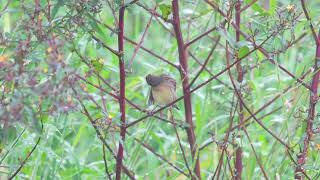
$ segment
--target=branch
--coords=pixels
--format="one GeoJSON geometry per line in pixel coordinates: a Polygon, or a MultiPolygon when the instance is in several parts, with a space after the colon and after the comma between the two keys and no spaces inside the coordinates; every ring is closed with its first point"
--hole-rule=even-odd
{"type": "MultiPolygon", "coordinates": [[[[128,69],[130,69],[131,65],[132,67],[133,61],[134,59],[144,40],[145,36],[146,35],[149,28],[151,24],[153,16],[153,14],[151,14],[151,17],[150,17],[145,29],[139,42],[138,45],[137,44],[134,50],[134,52],[130,60],[129,59],[128,69]]],[[[156,10],[157,6],[155,6],[153,10],[154,11],[156,10]]]]}
{"type": "Polygon", "coordinates": [[[181,140],[176,127],[175,122],[173,115],[172,108],[169,109],[170,117],[171,121],[174,122],[173,125],[173,127],[175,131],[179,146],[184,160],[186,166],[188,170],[190,176],[194,178],[191,170],[188,163],[185,153],[184,149],[182,145],[181,140]]]}
{"type": "Polygon", "coordinates": [[[310,28],[312,32],[313,37],[316,43],[317,46],[320,42],[319,38],[317,37],[315,29],[313,25],[310,17],[306,8],[305,1],[306,0],[301,0],[301,3],[303,11],[309,23],[310,28]]]}
{"type": "MultiPolygon", "coordinates": [[[[286,143],[277,136],[262,123],[261,120],[260,120],[254,115],[253,114],[246,104],[244,102],[241,97],[241,95],[238,90],[237,91],[234,83],[231,78],[232,85],[233,83],[234,85],[233,84],[236,93],[239,99],[241,104],[243,104],[244,109],[246,109],[246,110],[254,119],[260,126],[264,129],[273,137],[279,142],[283,145],[288,149],[290,150],[291,149],[287,143],[286,143]]],[[[235,62],[237,62],[236,60],[235,62]]],[[[227,50],[228,52],[228,49],[227,50]]]]}
{"type": "Polygon", "coordinates": [[[202,34],[197,36],[197,37],[190,41],[185,44],[185,48],[186,48],[194,43],[205,36],[214,31],[218,29],[219,27],[223,27],[227,21],[225,19],[223,22],[216,26],[203,33],[202,34]]]}
{"type": "MultiPolygon", "coordinates": [[[[103,144],[116,160],[117,157],[110,146],[107,143],[103,137],[103,136],[99,130],[92,117],[78,95],[77,91],[75,90],[73,86],[71,88],[76,96],[76,97],[80,104],[83,110],[84,115],[86,116],[95,130],[97,135],[97,136],[103,144]]],[[[128,176],[131,180],[135,180],[135,179],[134,175],[130,172],[128,168],[122,164],[122,168],[124,171],[124,173],[128,175],[128,176]]]]}
{"type": "MultiPolygon", "coordinates": [[[[140,46],[140,48],[151,55],[168,64],[177,69],[179,68],[178,66],[166,59],[159,55],[158,55],[151,50],[144,47],[145,46],[140,46]]],[[[98,22],[114,33],[118,34],[119,32],[116,30],[115,30],[109,26],[97,20],[97,22],[98,22]]],[[[138,46],[138,43],[133,41],[134,40],[129,39],[128,37],[124,36],[124,39],[130,43],[131,44],[132,44],[136,46],[138,46]]]]}
{"type": "Polygon", "coordinates": [[[102,144],[103,158],[105,167],[105,171],[109,180],[112,180],[111,175],[109,172],[108,166],[106,158],[105,148],[104,144],[102,144]]]}
{"type": "MultiPolygon", "coordinates": [[[[280,70],[281,70],[287,74],[308,89],[311,90],[311,88],[304,82],[300,79],[298,78],[290,72],[280,64],[276,63],[270,56],[268,52],[262,47],[260,46],[258,49],[271,63],[278,66],[280,70]]],[[[228,17],[223,11],[219,9],[220,8],[211,2],[207,0],[204,1],[207,3],[220,14],[238,31],[239,31],[242,36],[247,40],[252,43],[255,48],[256,46],[256,45],[255,41],[252,40],[249,35],[248,35],[239,29],[239,28],[231,19],[230,21],[228,17]]],[[[273,34],[273,36],[275,35],[277,34],[273,34]]]]}
{"type": "Polygon", "coordinates": [[[9,178],[9,180],[13,179],[21,170],[29,159],[32,154],[35,150],[40,142],[41,138],[42,137],[39,137],[36,143],[33,147],[31,151],[29,152],[27,156],[21,163],[19,167],[9,178]]]}
{"type": "Polygon", "coordinates": [[[14,142],[11,146],[9,150],[7,150],[3,157],[2,157],[0,161],[0,166],[2,163],[6,158],[13,148],[18,142],[24,133],[26,129],[27,128],[24,128],[14,142]]]}
{"type": "Polygon", "coordinates": [[[168,164],[176,170],[187,177],[188,177],[190,176],[178,167],[176,166],[164,157],[159,154],[152,148],[151,147],[144,143],[140,140],[134,137],[134,140],[140,144],[149,151],[156,156],[160,158],[160,159],[168,164]]]}
{"type": "MultiPolygon", "coordinates": [[[[234,121],[234,117],[236,112],[236,110],[238,106],[238,100],[235,105],[234,109],[233,111],[233,106],[232,107],[230,113],[230,121],[228,129],[226,133],[225,134],[224,139],[222,145],[222,149],[223,147],[222,153],[219,159],[219,162],[216,168],[213,176],[212,179],[216,176],[218,171],[222,165],[222,162],[224,154],[225,153],[228,146],[227,147],[227,142],[229,138],[231,132],[230,130],[234,121]]],[[[210,144],[211,143],[208,143],[203,146],[199,148],[200,151],[204,149],[204,148],[210,144]]],[[[212,138],[212,142],[216,142],[216,140],[212,138]]],[[[233,97],[232,104],[232,106],[234,103],[234,99],[233,97]]],[[[233,178],[235,176],[232,176],[232,180],[233,178]]],[[[231,172],[232,174],[232,171],[231,172]]],[[[218,176],[219,178],[219,175],[218,176]]]]}
{"type": "MultiPolygon", "coordinates": [[[[200,179],[201,179],[199,158],[196,154],[197,150],[196,139],[194,132],[193,126],[192,115],[191,95],[190,91],[188,73],[188,69],[187,54],[183,38],[181,31],[180,25],[179,8],[179,4],[178,0],[173,0],[172,3],[173,22],[173,26],[175,33],[178,46],[180,67],[180,73],[182,81],[183,92],[184,96],[184,103],[185,113],[186,123],[191,127],[186,130],[187,132],[188,140],[192,154],[192,158],[195,163],[195,170],[194,168],[195,173],[199,180],[200,179]]],[[[192,179],[194,179],[193,176],[192,179]]]]}
{"type": "Polygon", "coordinates": [[[166,19],[161,15],[157,13],[158,12],[151,10],[153,9],[150,9],[142,4],[143,3],[137,2],[136,4],[142,8],[147,11],[154,16],[155,16],[161,19],[165,22],[170,23],[174,22],[173,21],[172,19],[166,19]]]}
{"type": "MultiPolygon", "coordinates": [[[[236,65],[237,63],[241,61],[252,53],[254,52],[266,42],[267,42],[268,39],[272,37],[273,36],[269,36],[268,38],[264,40],[261,44],[250,51],[245,55],[238,60],[234,62],[216,74],[212,76],[207,80],[200,84],[196,87],[190,91],[191,94],[199,89],[203,87],[209,83],[213,80],[218,78],[219,76],[223,74],[229,69],[236,65]]],[[[157,110],[150,113],[132,122],[127,124],[127,128],[132,126],[157,113],[171,106],[177,102],[183,99],[185,95],[182,95],[182,96],[178,98],[174,101],[162,107],[157,110]]]]}
{"type": "Polygon", "coordinates": [[[12,0],[7,0],[7,2],[3,8],[0,12],[0,19],[3,14],[4,14],[12,0]]]}
{"type": "Polygon", "coordinates": [[[240,13],[244,11],[250,7],[256,2],[259,0],[252,0],[251,2],[242,8],[241,9],[239,12],[240,12],[240,13]]]}
{"type": "MultiPolygon", "coordinates": [[[[242,148],[239,144],[236,148],[235,168],[235,179],[237,180],[241,180],[242,171],[243,167],[242,158],[242,148]]],[[[235,10],[236,12],[235,17],[236,25],[240,28],[241,13],[240,8],[241,10],[241,2],[242,1],[238,0],[235,5],[235,10]]],[[[236,64],[237,76],[237,80],[240,86],[243,80],[243,69],[241,65],[241,62],[240,62],[236,64]]],[[[242,123],[244,117],[243,110],[243,106],[242,101],[239,101],[239,109],[238,113],[239,117],[239,123],[242,123]]],[[[226,42],[226,56],[227,64],[230,64],[228,49],[228,45],[226,42]]],[[[236,42],[239,42],[240,40],[240,34],[239,30],[240,29],[236,30],[236,42]]],[[[233,79],[230,69],[229,68],[228,72],[230,79],[233,79]]],[[[241,87],[239,90],[239,95],[241,95],[237,98],[242,98],[241,87]]],[[[233,83],[233,87],[234,91],[238,91],[237,90],[233,83]]],[[[239,58],[238,54],[236,54],[236,60],[240,59],[239,58]]],[[[244,127],[245,133],[246,131],[244,127]]]]}
{"type": "Polygon", "coordinates": [[[93,39],[97,41],[99,43],[105,48],[117,56],[120,56],[121,54],[121,52],[119,52],[106,45],[106,44],[97,37],[95,35],[91,34],[93,39]]]}
{"type": "Polygon", "coordinates": [[[119,102],[121,117],[121,124],[120,131],[121,141],[119,141],[119,145],[118,150],[116,161],[116,180],[120,180],[121,179],[121,175],[123,155],[124,148],[123,145],[125,139],[126,129],[126,122],[125,101],[125,75],[126,77],[125,70],[125,66],[123,57],[124,47],[124,16],[125,8],[123,5],[119,10],[119,23],[118,44],[118,50],[121,54],[122,55],[118,56],[119,60],[119,64],[120,82],[120,91],[119,102]]]}
{"type": "MultiPolygon", "coordinates": [[[[310,98],[308,116],[306,131],[306,135],[303,142],[303,148],[302,152],[297,155],[298,157],[297,163],[298,163],[295,170],[295,179],[304,179],[301,175],[304,171],[303,165],[306,163],[306,160],[310,142],[313,135],[313,126],[315,118],[316,111],[316,107],[318,100],[318,89],[320,74],[319,68],[320,54],[320,43],[317,43],[315,61],[314,67],[314,71],[316,72],[313,76],[311,86],[310,98]]],[[[320,31],[319,29],[319,33],[316,41],[320,41],[320,31]]]]}
{"type": "Polygon", "coordinates": [[[191,87],[200,75],[205,68],[211,57],[214,51],[215,50],[220,39],[220,35],[211,49],[204,63],[205,64],[202,64],[200,69],[195,76],[189,85],[189,87],[191,87]]]}
{"type": "MultiPolygon", "coordinates": [[[[230,70],[228,70],[228,74],[231,82],[233,86],[234,90],[238,97],[240,103],[239,110],[240,110],[239,115],[240,123],[242,123],[243,119],[243,110],[242,108],[244,107],[248,110],[245,106],[240,89],[239,91],[236,86],[230,70]]],[[[236,151],[236,160],[235,164],[236,168],[236,180],[241,180],[241,176],[243,167],[242,162],[242,148],[239,146],[236,151]]],[[[262,171],[265,178],[268,179],[268,178],[264,169],[260,161],[252,144],[251,140],[247,131],[245,127],[243,128],[242,128],[246,135],[249,141],[254,154],[256,158],[257,163],[258,163],[261,170],[262,171]]],[[[226,56],[227,64],[230,64],[229,53],[230,55],[228,48],[228,44],[226,41],[226,56]]],[[[239,0],[236,8],[237,10],[235,11],[239,12],[240,7],[238,5],[240,5],[240,4],[239,0]]],[[[240,82],[243,80],[238,77],[238,82],[240,82]]],[[[240,38],[239,34],[237,34],[237,41],[239,37],[240,38]]],[[[238,19],[237,21],[239,24],[240,19],[238,19]]],[[[239,75],[242,76],[242,74],[239,75]]]]}
{"type": "MultiPolygon", "coordinates": [[[[13,179],[21,170],[24,166],[31,156],[32,154],[35,150],[40,142],[41,138],[41,136],[40,136],[37,141],[36,143],[26,157],[21,163],[19,167],[9,178],[9,180],[13,179]]],[[[41,134],[43,129],[43,124],[42,119],[40,119],[41,125],[41,134]]]]}

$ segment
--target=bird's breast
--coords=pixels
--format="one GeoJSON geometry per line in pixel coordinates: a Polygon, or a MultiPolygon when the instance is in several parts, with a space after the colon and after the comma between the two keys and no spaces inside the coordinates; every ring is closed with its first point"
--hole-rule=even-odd
{"type": "Polygon", "coordinates": [[[175,92],[173,92],[173,89],[168,86],[163,85],[159,85],[155,87],[152,87],[152,93],[155,103],[159,105],[165,105],[169,103],[170,103],[175,100],[175,92]]]}

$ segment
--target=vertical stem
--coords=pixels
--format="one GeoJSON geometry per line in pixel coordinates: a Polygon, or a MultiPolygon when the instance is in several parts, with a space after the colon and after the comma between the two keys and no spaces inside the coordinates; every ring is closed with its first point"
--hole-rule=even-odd
{"type": "Polygon", "coordinates": [[[180,23],[179,10],[179,5],[178,0],[174,0],[172,1],[173,23],[173,27],[176,35],[176,39],[177,41],[179,54],[180,70],[180,74],[181,76],[183,89],[184,99],[185,115],[186,121],[189,125],[190,128],[187,128],[187,134],[190,147],[192,154],[192,159],[194,160],[196,159],[194,171],[199,180],[200,178],[201,180],[200,172],[200,168],[199,159],[197,153],[196,140],[193,127],[192,116],[192,112],[191,97],[189,85],[187,56],[187,52],[185,46],[183,38],[181,31],[180,23]]]}
{"type": "Polygon", "coordinates": [[[123,156],[123,143],[125,139],[126,129],[125,118],[125,68],[123,56],[124,44],[124,14],[125,8],[122,2],[122,5],[119,10],[119,27],[118,42],[118,46],[119,56],[118,54],[119,62],[120,82],[120,90],[119,103],[121,115],[121,128],[120,132],[121,140],[119,143],[118,151],[116,161],[116,180],[120,180],[121,178],[121,172],[123,156]]]}
{"type": "Polygon", "coordinates": [[[308,116],[306,131],[306,135],[304,140],[302,152],[301,151],[298,155],[298,159],[297,164],[295,171],[295,179],[304,179],[303,173],[304,173],[303,165],[307,162],[306,161],[310,141],[313,134],[313,124],[315,117],[316,106],[318,99],[318,94],[317,96],[318,90],[319,81],[320,73],[319,69],[320,59],[320,44],[318,43],[320,40],[320,29],[317,37],[316,41],[316,45],[317,44],[314,68],[314,72],[316,72],[313,77],[312,79],[310,97],[308,116]]]}
{"type": "MultiPolygon", "coordinates": [[[[242,171],[243,167],[242,162],[242,150],[241,145],[238,145],[236,150],[235,167],[236,170],[235,175],[235,179],[237,180],[241,180],[242,171]]],[[[240,0],[238,0],[236,3],[235,8],[236,12],[235,17],[235,22],[237,27],[239,27],[239,29],[236,29],[236,40],[237,42],[240,41],[240,29],[241,11],[241,4],[240,0]]],[[[243,80],[243,70],[241,65],[241,61],[236,64],[237,74],[238,72],[237,81],[241,84],[243,80]]],[[[239,109],[239,123],[242,124],[243,120],[243,105],[240,100],[239,109]]],[[[241,97],[242,96],[241,89],[240,87],[239,92],[241,97]]],[[[237,62],[239,59],[238,54],[236,57],[237,62]]]]}

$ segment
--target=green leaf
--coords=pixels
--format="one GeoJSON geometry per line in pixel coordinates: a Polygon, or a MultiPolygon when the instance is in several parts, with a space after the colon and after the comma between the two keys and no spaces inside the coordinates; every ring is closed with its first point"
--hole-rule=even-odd
{"type": "Polygon", "coordinates": [[[274,15],[276,11],[277,4],[277,0],[270,0],[269,12],[268,10],[268,12],[272,15],[274,15]]]}
{"type": "Polygon", "coordinates": [[[89,19],[89,24],[91,25],[92,31],[93,29],[95,33],[96,32],[99,36],[104,37],[105,35],[105,34],[101,28],[100,27],[96,20],[92,15],[88,14],[86,14],[89,19]]]}
{"type": "Polygon", "coordinates": [[[252,9],[256,11],[256,12],[263,13],[266,11],[260,6],[256,3],[255,2],[252,6],[252,9]]]}
{"type": "Polygon", "coordinates": [[[256,53],[258,57],[258,61],[262,61],[264,59],[264,55],[259,51],[256,51],[256,53]]]}
{"type": "Polygon", "coordinates": [[[168,18],[168,17],[171,13],[171,6],[166,4],[161,4],[159,7],[162,14],[162,16],[166,21],[168,18]]]}
{"type": "Polygon", "coordinates": [[[103,69],[104,63],[103,64],[103,59],[99,58],[100,59],[91,60],[91,63],[94,68],[97,72],[99,72],[103,69]]]}
{"type": "Polygon", "coordinates": [[[52,18],[54,18],[60,8],[60,7],[64,5],[64,1],[62,0],[58,0],[58,1],[54,7],[52,11],[52,16],[51,14],[52,18]]]}
{"type": "Polygon", "coordinates": [[[241,47],[238,51],[238,57],[240,58],[244,57],[248,54],[250,49],[249,50],[248,46],[245,46],[241,47]]]}
{"type": "Polygon", "coordinates": [[[17,135],[17,131],[15,127],[14,126],[11,126],[4,128],[2,134],[3,132],[2,137],[2,141],[0,142],[3,142],[5,144],[9,142],[11,142],[15,139],[17,135]]]}
{"type": "MultiPolygon", "coordinates": [[[[251,6],[253,10],[259,13],[259,15],[266,16],[272,14],[272,12],[266,11],[263,7],[259,6],[259,5],[257,2],[255,3],[251,6]]],[[[272,8],[275,12],[275,7],[274,9],[272,2],[270,2],[270,11],[272,8]]],[[[248,4],[252,2],[252,1],[245,0],[247,1],[244,1],[248,4]]]]}

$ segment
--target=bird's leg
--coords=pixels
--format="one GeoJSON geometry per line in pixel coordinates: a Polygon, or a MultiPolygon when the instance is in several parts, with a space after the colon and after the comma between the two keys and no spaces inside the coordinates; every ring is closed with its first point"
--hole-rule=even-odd
{"type": "Polygon", "coordinates": [[[147,112],[149,116],[150,115],[153,115],[154,112],[158,106],[157,104],[152,110],[147,112]]]}
{"type": "Polygon", "coordinates": [[[173,106],[170,106],[168,109],[168,114],[167,112],[168,118],[169,120],[174,121],[172,118],[173,118],[172,109],[173,111],[173,106]]]}
{"type": "MultiPolygon", "coordinates": [[[[162,118],[162,111],[161,109],[159,113],[161,118],[162,118]]],[[[160,104],[159,106],[158,104],[157,107],[161,108],[160,104]]]]}

